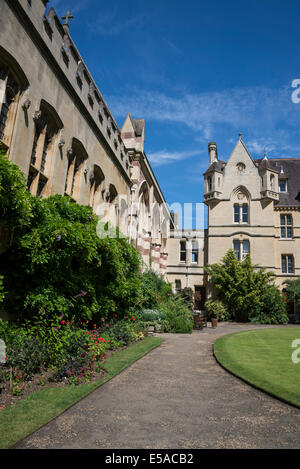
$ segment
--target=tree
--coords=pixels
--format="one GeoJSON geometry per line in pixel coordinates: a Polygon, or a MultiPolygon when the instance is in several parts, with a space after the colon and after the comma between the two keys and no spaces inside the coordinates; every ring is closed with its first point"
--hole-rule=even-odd
{"type": "Polygon", "coordinates": [[[299,277],[295,280],[289,280],[286,282],[287,286],[286,291],[287,291],[288,297],[291,302],[295,302],[299,307],[300,305],[300,279],[299,277]]]}
{"type": "Polygon", "coordinates": [[[238,321],[245,322],[258,316],[266,307],[264,298],[273,282],[274,274],[265,269],[253,264],[249,255],[241,262],[237,259],[233,250],[230,249],[219,264],[215,264],[204,268],[206,272],[210,277],[212,283],[215,287],[221,300],[224,304],[232,319],[238,321]]]}

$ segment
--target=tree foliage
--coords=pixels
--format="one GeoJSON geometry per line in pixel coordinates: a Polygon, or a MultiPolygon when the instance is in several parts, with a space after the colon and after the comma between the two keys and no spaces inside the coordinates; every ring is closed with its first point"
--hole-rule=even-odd
{"type": "MultiPolygon", "coordinates": [[[[93,213],[91,208],[74,203],[70,198],[57,195],[46,199],[32,197],[27,191],[25,181],[18,168],[2,156],[0,160],[0,201],[3,221],[11,226],[18,227],[14,234],[10,247],[0,255],[0,278],[4,277],[4,288],[7,293],[4,302],[5,309],[22,319],[33,316],[43,309],[50,313],[63,313],[82,319],[92,319],[97,317],[110,318],[116,311],[122,317],[130,306],[136,306],[142,302],[142,294],[140,272],[140,259],[137,250],[123,238],[98,238],[97,231],[98,219],[93,213]]],[[[3,288],[0,281],[0,301],[3,288]]]]}
{"type": "Polygon", "coordinates": [[[288,297],[291,302],[295,302],[298,305],[300,305],[300,278],[298,277],[297,279],[293,280],[289,280],[286,282],[287,286],[286,290],[288,294],[288,297]]]}
{"type": "Polygon", "coordinates": [[[287,319],[285,312],[284,300],[280,301],[281,296],[279,292],[273,284],[274,274],[256,265],[252,264],[249,254],[242,263],[238,261],[233,250],[229,250],[220,263],[205,267],[205,269],[218,293],[219,298],[224,304],[232,319],[238,321],[245,322],[255,318],[274,315],[274,322],[280,320],[285,323],[287,319]],[[275,303],[278,300],[278,310],[274,311],[275,303]]]}

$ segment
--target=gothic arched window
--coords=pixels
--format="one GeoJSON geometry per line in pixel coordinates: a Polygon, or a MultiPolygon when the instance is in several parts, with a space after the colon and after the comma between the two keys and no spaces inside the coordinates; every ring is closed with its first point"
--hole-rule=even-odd
{"type": "Polygon", "coordinates": [[[77,139],[73,138],[72,141],[72,146],[68,150],[68,166],[66,179],[65,190],[65,194],[73,198],[76,202],[80,202],[81,191],[81,187],[83,179],[84,163],[88,156],[82,144],[77,139]]]}
{"type": "Polygon", "coordinates": [[[35,126],[35,131],[31,157],[30,166],[27,184],[28,188],[32,194],[36,196],[49,195],[46,188],[49,180],[52,176],[53,166],[53,159],[55,158],[56,150],[56,138],[63,125],[60,119],[53,108],[42,100],[40,110],[34,114],[35,126]]]}

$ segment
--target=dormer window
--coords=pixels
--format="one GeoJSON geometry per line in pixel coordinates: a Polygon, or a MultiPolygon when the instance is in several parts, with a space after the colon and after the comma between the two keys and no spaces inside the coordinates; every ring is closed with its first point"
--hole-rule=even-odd
{"type": "Polygon", "coordinates": [[[280,192],[287,192],[287,180],[282,180],[279,182],[279,186],[280,192]]]}

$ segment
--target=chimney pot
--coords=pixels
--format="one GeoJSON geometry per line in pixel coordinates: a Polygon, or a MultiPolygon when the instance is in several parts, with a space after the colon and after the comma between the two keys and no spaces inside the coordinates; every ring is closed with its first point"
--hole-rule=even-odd
{"type": "Polygon", "coordinates": [[[211,165],[216,161],[218,161],[217,144],[214,142],[210,142],[208,145],[209,158],[210,164],[211,165]]]}

